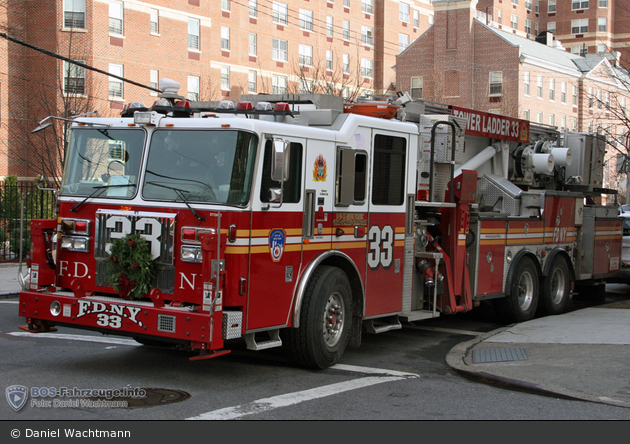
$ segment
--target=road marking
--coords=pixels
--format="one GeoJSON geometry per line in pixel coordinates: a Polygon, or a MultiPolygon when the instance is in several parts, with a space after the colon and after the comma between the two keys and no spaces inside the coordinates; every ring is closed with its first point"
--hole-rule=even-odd
{"type": "Polygon", "coordinates": [[[261,399],[248,403],[216,410],[188,418],[188,420],[231,420],[254,414],[270,411],[275,409],[329,396],[378,384],[413,378],[420,378],[417,374],[365,367],[338,364],[329,368],[333,369],[371,374],[378,374],[382,376],[371,376],[309,389],[261,399]]]}
{"type": "Polygon", "coordinates": [[[102,343],[119,345],[140,346],[140,344],[134,340],[119,338],[112,338],[93,336],[76,335],[56,333],[40,333],[18,332],[10,332],[9,335],[20,337],[42,338],[53,339],[60,339],[81,341],[102,343]]]}
{"type": "Polygon", "coordinates": [[[403,328],[408,329],[423,330],[450,333],[460,334],[474,336],[479,336],[485,334],[484,332],[480,332],[464,330],[446,328],[434,327],[430,327],[418,326],[414,325],[412,326],[406,326],[403,328]]]}

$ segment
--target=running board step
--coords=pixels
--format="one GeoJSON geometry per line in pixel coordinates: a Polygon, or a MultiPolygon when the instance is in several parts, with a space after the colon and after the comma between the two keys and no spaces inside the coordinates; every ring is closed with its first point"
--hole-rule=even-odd
{"type": "Polygon", "coordinates": [[[282,341],[280,337],[279,330],[277,329],[266,332],[262,332],[261,334],[268,333],[269,339],[256,342],[256,333],[245,334],[244,338],[247,345],[247,349],[256,351],[271,348],[278,347],[282,346],[282,341]]]}
{"type": "Polygon", "coordinates": [[[367,332],[373,334],[382,333],[387,331],[401,329],[402,327],[397,315],[392,317],[383,318],[375,319],[369,319],[364,321],[364,325],[367,332]]]}

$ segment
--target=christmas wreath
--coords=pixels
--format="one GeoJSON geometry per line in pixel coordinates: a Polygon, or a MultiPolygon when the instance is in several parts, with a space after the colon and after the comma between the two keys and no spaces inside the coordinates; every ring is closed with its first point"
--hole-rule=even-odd
{"type": "Polygon", "coordinates": [[[150,292],[153,286],[154,270],[154,264],[149,243],[139,235],[134,234],[130,234],[114,240],[110,251],[107,272],[108,276],[108,280],[123,298],[128,299],[140,299],[150,292]]]}

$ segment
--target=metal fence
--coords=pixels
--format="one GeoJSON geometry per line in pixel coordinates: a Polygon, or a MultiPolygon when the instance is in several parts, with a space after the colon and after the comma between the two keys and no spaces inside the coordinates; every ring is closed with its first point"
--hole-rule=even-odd
{"type": "Polygon", "coordinates": [[[15,262],[19,261],[20,245],[20,226],[23,225],[22,244],[22,257],[25,258],[30,251],[31,246],[30,237],[30,219],[50,219],[55,217],[55,197],[53,192],[49,190],[41,190],[37,188],[37,184],[32,182],[18,182],[13,179],[9,178],[0,183],[0,262],[15,262]]]}

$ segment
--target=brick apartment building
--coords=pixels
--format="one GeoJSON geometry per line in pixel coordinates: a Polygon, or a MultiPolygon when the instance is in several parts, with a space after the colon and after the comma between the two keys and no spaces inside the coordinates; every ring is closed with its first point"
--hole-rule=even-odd
{"type": "Polygon", "coordinates": [[[560,40],[567,51],[581,55],[610,52],[620,52],[622,60],[630,60],[630,4],[623,0],[479,0],[476,9],[481,13],[477,16],[484,19],[488,25],[526,37],[533,38],[543,31],[548,31],[554,34],[556,40],[560,40]]]}
{"type": "MultiPolygon", "coordinates": [[[[125,102],[140,101],[150,105],[156,98],[156,92],[106,75],[110,74],[157,88],[161,78],[171,78],[181,83],[180,94],[194,100],[238,100],[242,94],[295,92],[328,89],[340,94],[392,94],[395,90],[395,56],[430,27],[433,11],[430,0],[61,0],[41,2],[5,0],[6,8],[0,8],[0,28],[9,36],[99,69],[95,72],[0,38],[1,69],[0,76],[0,175],[32,176],[40,172],[41,151],[36,148],[51,143],[52,132],[29,134],[39,121],[50,114],[65,117],[95,110],[102,116],[117,115],[125,102]]],[[[62,131],[61,126],[55,125],[54,131],[62,131]]]]}

